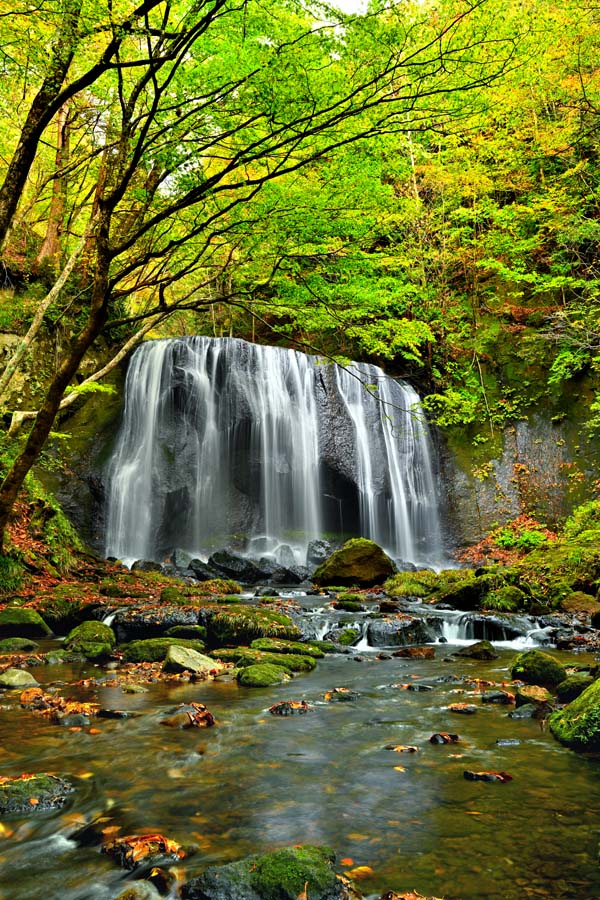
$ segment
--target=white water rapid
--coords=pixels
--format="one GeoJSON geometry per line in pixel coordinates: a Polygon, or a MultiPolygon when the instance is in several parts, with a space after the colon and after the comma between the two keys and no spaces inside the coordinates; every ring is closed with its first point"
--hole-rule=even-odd
{"type": "Polygon", "coordinates": [[[305,564],[310,541],[327,536],[337,539],[359,534],[376,540],[395,558],[421,565],[438,565],[443,557],[430,437],[414,389],[387,377],[377,367],[354,363],[349,371],[293,350],[249,344],[241,340],[188,337],[146,342],[134,352],[127,376],[122,424],[107,473],[108,491],[106,554],[127,561],[164,558],[174,547],[205,559],[215,548],[234,547],[256,557],[268,555],[284,564],[305,564]]]}

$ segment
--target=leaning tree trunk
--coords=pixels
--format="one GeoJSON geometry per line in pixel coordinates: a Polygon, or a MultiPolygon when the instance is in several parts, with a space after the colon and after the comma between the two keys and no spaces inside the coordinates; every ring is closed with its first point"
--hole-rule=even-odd
{"type": "Polygon", "coordinates": [[[57,121],[57,138],[55,162],[55,172],[52,189],[52,196],[45,236],[36,259],[36,264],[40,264],[43,260],[48,259],[56,266],[60,261],[62,246],[62,237],[67,196],[67,184],[66,167],[69,161],[70,147],[70,133],[69,106],[66,102],[58,112],[57,121]]]}
{"type": "Polygon", "coordinates": [[[92,291],[89,316],[84,327],[74,340],[56,372],[48,388],[24,447],[5,476],[0,487],[0,553],[3,552],[6,529],[11,513],[27,474],[36,462],[50,433],[66,389],[76,373],[86,352],[98,336],[107,319],[109,295],[108,275],[110,260],[108,245],[108,226],[106,217],[97,234],[96,275],[92,291]]]}

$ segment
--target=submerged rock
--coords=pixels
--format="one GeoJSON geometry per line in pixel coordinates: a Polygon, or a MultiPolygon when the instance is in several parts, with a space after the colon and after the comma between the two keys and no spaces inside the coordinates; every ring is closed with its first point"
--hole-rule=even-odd
{"type": "Polygon", "coordinates": [[[595,680],[592,684],[562,710],[555,712],[549,719],[550,730],[556,739],[567,746],[579,751],[600,751],[600,680],[595,680]]]}
{"type": "Polygon", "coordinates": [[[246,687],[267,687],[287,681],[291,677],[289,671],[281,666],[271,663],[258,663],[246,667],[239,671],[237,678],[239,684],[246,687]]]}
{"type": "Polygon", "coordinates": [[[312,577],[313,582],[319,586],[338,585],[345,586],[358,585],[362,587],[370,587],[382,583],[396,571],[395,564],[376,543],[364,538],[356,538],[348,541],[317,568],[312,577]]]}
{"type": "Polygon", "coordinates": [[[531,684],[549,687],[553,687],[565,680],[567,674],[563,665],[550,655],[544,652],[536,650],[529,650],[518,655],[514,660],[511,667],[511,672],[513,679],[519,679],[531,684]]]}
{"type": "Polygon", "coordinates": [[[423,620],[418,618],[400,614],[394,617],[373,620],[369,622],[367,630],[368,643],[374,647],[401,646],[411,644],[421,644],[430,640],[432,636],[423,620]]]}
{"type": "Polygon", "coordinates": [[[498,658],[498,655],[489,641],[485,640],[481,640],[481,641],[463,648],[454,654],[456,656],[479,660],[494,660],[498,658]]]}
{"type": "Polygon", "coordinates": [[[23,774],[19,776],[6,776],[0,777],[0,815],[23,814],[34,814],[42,810],[55,809],[62,807],[66,801],[67,795],[75,789],[67,779],[53,775],[41,773],[39,774],[23,774]]]}
{"type": "Polygon", "coordinates": [[[38,643],[28,638],[13,637],[0,640],[0,654],[12,654],[27,651],[33,651],[38,649],[39,645],[38,643]]]}
{"type": "Polygon", "coordinates": [[[116,637],[113,629],[101,622],[88,620],[73,629],[68,635],[65,641],[65,649],[75,653],[80,653],[87,658],[94,659],[109,656],[112,652],[116,643],[116,637]]]}
{"type": "Polygon", "coordinates": [[[302,845],[289,848],[285,848],[261,855],[253,855],[239,861],[221,866],[211,866],[200,876],[184,884],[181,891],[182,900],[296,900],[303,894],[313,900],[343,900],[346,894],[343,884],[337,879],[333,866],[335,856],[330,849],[309,845],[302,845]]]}

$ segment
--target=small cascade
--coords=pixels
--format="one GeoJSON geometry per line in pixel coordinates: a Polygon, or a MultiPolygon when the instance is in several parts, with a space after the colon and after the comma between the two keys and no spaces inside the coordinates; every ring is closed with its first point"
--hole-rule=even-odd
{"type": "Polygon", "coordinates": [[[430,617],[430,625],[433,619],[435,629],[442,641],[456,645],[465,645],[481,640],[487,640],[498,646],[522,649],[547,645],[550,641],[546,629],[540,629],[534,618],[526,616],[511,616],[510,620],[494,616],[485,616],[475,613],[466,613],[458,611],[444,611],[430,617]]]}
{"type": "Polygon", "coordinates": [[[255,345],[240,340],[190,337],[146,342],[133,353],[126,382],[123,422],[107,472],[108,490],[106,554],[130,563],[137,559],[164,560],[175,548],[203,559],[224,546],[257,559],[264,556],[284,566],[305,565],[310,543],[327,535],[337,542],[356,535],[372,538],[397,559],[422,566],[439,566],[444,558],[430,438],[413,388],[389,378],[376,366],[354,364],[347,370],[293,350],[255,345]]]}

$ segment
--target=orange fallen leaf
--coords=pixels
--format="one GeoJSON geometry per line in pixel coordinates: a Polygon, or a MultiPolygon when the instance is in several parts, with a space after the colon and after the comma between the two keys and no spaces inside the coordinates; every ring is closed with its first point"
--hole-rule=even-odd
{"type": "Polygon", "coordinates": [[[35,806],[39,804],[39,800],[36,798],[30,798],[29,800],[29,804],[33,806],[35,806]]]}
{"type": "Polygon", "coordinates": [[[351,866],[354,864],[354,860],[351,858],[343,858],[339,861],[341,865],[347,867],[347,866],[351,866]]]}
{"type": "Polygon", "coordinates": [[[89,734],[93,735],[97,735],[102,733],[100,729],[94,728],[90,728],[88,731],[89,734]]]}

